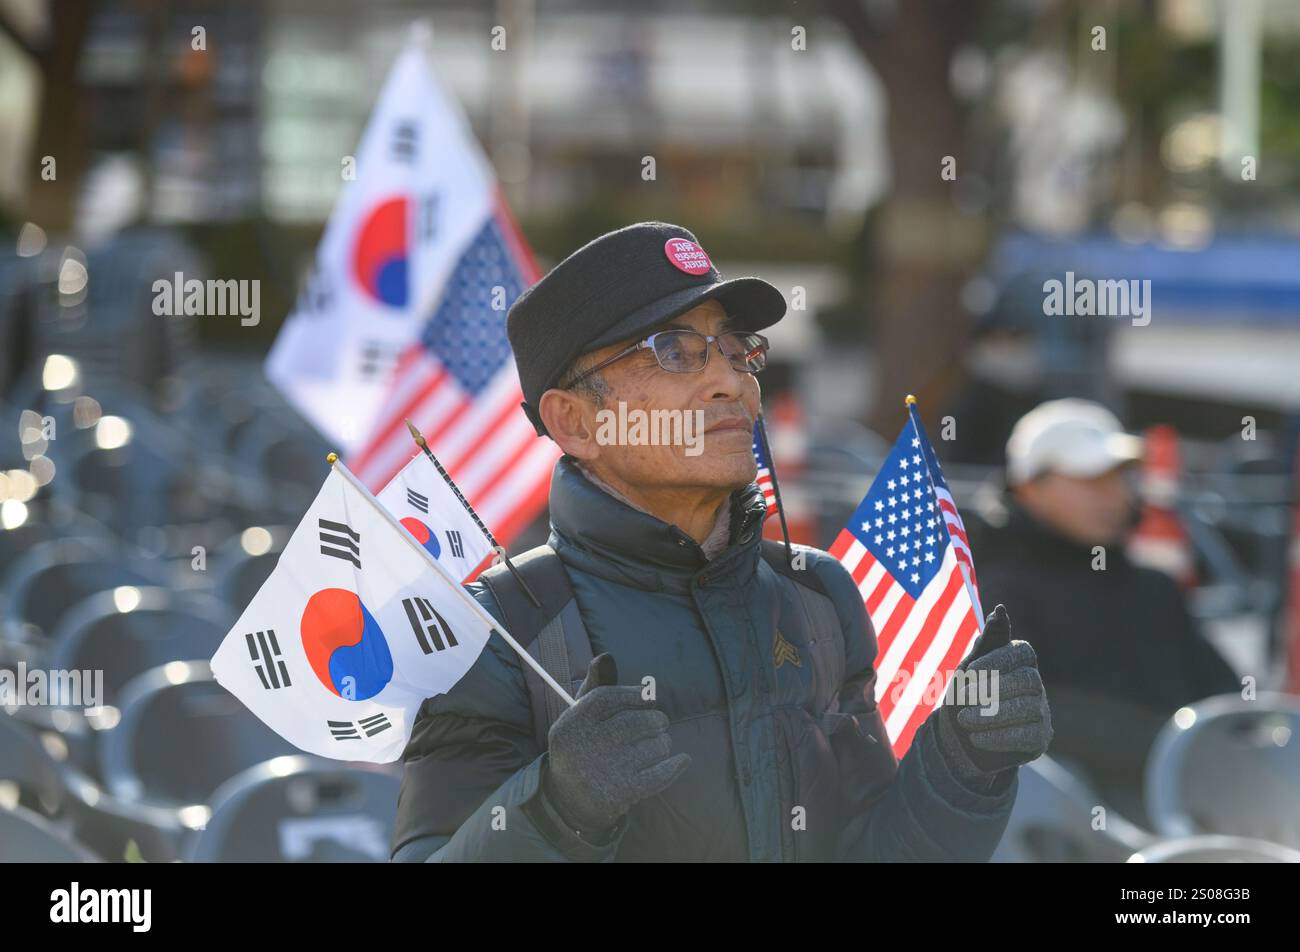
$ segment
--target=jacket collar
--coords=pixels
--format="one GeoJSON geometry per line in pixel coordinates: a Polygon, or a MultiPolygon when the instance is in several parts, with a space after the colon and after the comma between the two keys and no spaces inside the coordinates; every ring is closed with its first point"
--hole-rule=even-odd
{"type": "Polygon", "coordinates": [[[566,455],[555,464],[550,491],[551,544],[566,562],[590,573],[644,589],[685,592],[697,578],[704,584],[738,584],[748,580],[756,567],[766,507],[761,490],[754,482],[732,493],[730,542],[711,562],[694,539],[677,527],[628,505],[589,481],[572,458],[566,455]]]}

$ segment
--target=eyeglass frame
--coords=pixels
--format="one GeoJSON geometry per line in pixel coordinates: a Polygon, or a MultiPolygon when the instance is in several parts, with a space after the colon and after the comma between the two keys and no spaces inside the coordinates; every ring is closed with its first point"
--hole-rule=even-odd
{"type": "MultiPolygon", "coordinates": [[[[763,344],[764,357],[770,348],[770,343],[765,336],[752,331],[725,331],[719,335],[707,335],[691,329],[677,327],[658,331],[635,343],[588,369],[566,384],[562,389],[571,389],[583,380],[609,365],[642,349],[650,349],[655,355],[657,365],[667,373],[694,373],[703,372],[707,368],[712,349],[711,345],[723,336],[738,334],[757,337],[763,344]],[[653,342],[656,337],[666,333],[689,333],[705,338],[705,363],[698,370],[688,371],[672,371],[660,364],[653,342]]],[[[720,345],[716,348],[731,367],[730,358],[723,354],[720,345]]],[[[739,371],[753,375],[762,371],[757,371],[739,371]]]]}

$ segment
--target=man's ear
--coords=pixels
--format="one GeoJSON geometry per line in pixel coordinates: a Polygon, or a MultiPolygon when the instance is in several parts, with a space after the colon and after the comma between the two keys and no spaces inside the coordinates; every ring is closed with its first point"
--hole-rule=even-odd
{"type": "Polygon", "coordinates": [[[596,438],[597,431],[593,404],[589,398],[572,391],[552,388],[544,392],[538,403],[538,412],[549,435],[566,454],[585,461],[595,459],[599,454],[599,445],[596,438]]]}

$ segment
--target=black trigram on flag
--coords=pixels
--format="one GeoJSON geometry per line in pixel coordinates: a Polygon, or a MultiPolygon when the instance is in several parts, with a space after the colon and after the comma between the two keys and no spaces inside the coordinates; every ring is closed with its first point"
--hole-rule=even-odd
{"type": "Polygon", "coordinates": [[[429,498],[409,488],[407,490],[407,502],[414,508],[426,514],[429,512],[429,498]]]}
{"type": "Polygon", "coordinates": [[[418,143],[418,127],[415,122],[408,120],[397,122],[394,131],[392,147],[394,160],[409,162],[415,160],[418,143]]]}
{"type": "Polygon", "coordinates": [[[399,358],[401,347],[384,341],[374,340],[362,341],[359,354],[359,375],[368,380],[388,376],[399,358]]]}
{"type": "Polygon", "coordinates": [[[460,531],[454,530],[446,530],[446,534],[451,554],[455,557],[460,558],[464,558],[464,550],[460,531]]]}
{"type": "Polygon", "coordinates": [[[345,524],[319,519],[321,553],[351,562],[356,568],[361,569],[359,545],[360,536],[345,524]]]}
{"type": "Polygon", "coordinates": [[[435,650],[440,651],[459,645],[452,630],[445,620],[433,607],[429,600],[421,597],[412,597],[401,600],[418,643],[425,654],[430,654],[435,650]]]}
{"type": "Polygon", "coordinates": [[[246,642],[252,662],[264,689],[271,690],[291,686],[291,682],[282,658],[275,633],[272,629],[246,634],[246,642]]]}
{"type": "Polygon", "coordinates": [[[381,713],[360,719],[356,722],[331,720],[327,722],[332,736],[336,740],[360,739],[363,732],[366,737],[372,737],[392,726],[385,715],[381,713]]]}

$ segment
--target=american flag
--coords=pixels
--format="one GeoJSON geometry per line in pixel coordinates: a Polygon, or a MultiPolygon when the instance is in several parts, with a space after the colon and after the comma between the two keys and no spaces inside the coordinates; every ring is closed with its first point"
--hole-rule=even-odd
{"type": "Polygon", "coordinates": [[[921,723],[926,719],[983,626],[969,541],[935,454],[917,414],[914,402],[909,401],[909,419],[867,494],[830,549],[855,579],[878,638],[876,697],[896,756],[903,757],[921,723]]]}
{"type": "Polygon", "coordinates": [[[493,213],[462,254],[417,342],[402,354],[371,439],[347,462],[361,480],[375,492],[388,483],[418,451],[404,423],[409,418],[423,433],[434,453],[502,545],[506,545],[541,512],[546,503],[551,473],[560,451],[551,440],[538,437],[519,406],[523,398],[506,333],[506,311],[523,290],[538,279],[540,271],[499,196],[493,213]]]}
{"type": "Polygon", "coordinates": [[[770,463],[763,451],[760,429],[763,423],[759,420],[755,422],[753,433],[753,451],[757,464],[757,471],[756,482],[760,486],[767,507],[765,515],[772,516],[777,510],[775,492],[773,488],[770,463]]]}

